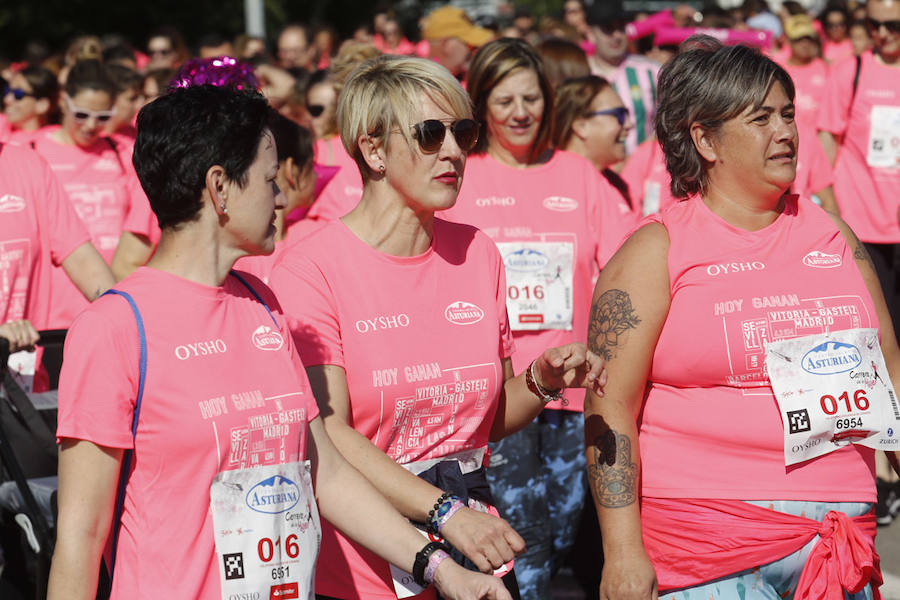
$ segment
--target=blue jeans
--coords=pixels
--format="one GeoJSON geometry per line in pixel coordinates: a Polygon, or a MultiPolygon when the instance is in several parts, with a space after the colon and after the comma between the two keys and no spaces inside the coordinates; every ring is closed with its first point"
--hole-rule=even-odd
{"type": "Polygon", "coordinates": [[[515,559],[515,571],[523,600],[543,600],[551,598],[550,581],[557,568],[561,565],[574,540],[586,494],[586,475],[582,413],[558,410],[544,410],[536,419],[521,431],[491,445],[492,456],[487,474],[499,512],[525,540],[528,549],[515,559]]]}

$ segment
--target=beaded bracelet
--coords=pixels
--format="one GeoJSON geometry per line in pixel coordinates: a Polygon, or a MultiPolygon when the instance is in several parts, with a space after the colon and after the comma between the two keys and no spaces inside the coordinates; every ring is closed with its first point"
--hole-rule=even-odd
{"type": "Polygon", "coordinates": [[[451,498],[455,497],[449,492],[443,492],[438,498],[433,507],[428,513],[428,517],[426,522],[427,528],[431,533],[438,534],[438,528],[436,518],[436,512],[438,512],[442,505],[446,503],[451,498]]]}
{"type": "Polygon", "coordinates": [[[459,510],[465,507],[464,503],[456,496],[451,496],[442,503],[435,516],[435,528],[439,534],[447,521],[459,510]]]}
{"type": "Polygon", "coordinates": [[[442,562],[451,556],[445,551],[441,549],[437,549],[430,556],[426,567],[424,571],[424,580],[431,585],[434,581],[434,577],[437,569],[442,562]]]}
{"type": "Polygon", "coordinates": [[[431,580],[426,579],[426,569],[434,552],[442,551],[449,554],[447,547],[439,542],[429,542],[423,549],[416,553],[413,566],[412,573],[414,581],[423,588],[429,585],[433,579],[433,571],[431,580]]]}

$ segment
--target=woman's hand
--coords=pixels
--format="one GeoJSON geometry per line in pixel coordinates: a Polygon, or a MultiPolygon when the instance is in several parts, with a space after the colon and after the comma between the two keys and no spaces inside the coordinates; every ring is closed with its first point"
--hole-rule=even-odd
{"type": "Polygon", "coordinates": [[[7,339],[9,342],[9,350],[11,354],[20,350],[33,350],[35,344],[39,341],[40,337],[37,331],[28,320],[8,321],[0,326],[0,337],[7,339]]]}
{"type": "Polygon", "coordinates": [[[507,563],[526,548],[522,537],[502,518],[468,508],[462,508],[453,515],[441,529],[441,535],[453,546],[465,555],[484,573],[489,573],[507,563]]]}
{"type": "Polygon", "coordinates": [[[654,569],[644,549],[640,547],[633,550],[622,551],[608,554],[605,558],[599,591],[599,600],[657,600],[658,596],[657,582],[654,569]]]}
{"type": "Polygon", "coordinates": [[[466,570],[457,564],[451,559],[445,559],[438,567],[435,573],[434,585],[439,590],[442,597],[452,600],[511,600],[511,596],[499,578],[466,570]]]}
{"type": "Polygon", "coordinates": [[[552,389],[576,387],[582,387],[592,391],[599,396],[603,397],[603,390],[607,380],[607,375],[603,359],[589,350],[584,343],[571,343],[566,345],[545,350],[535,363],[535,373],[538,385],[546,389],[552,389]]]}

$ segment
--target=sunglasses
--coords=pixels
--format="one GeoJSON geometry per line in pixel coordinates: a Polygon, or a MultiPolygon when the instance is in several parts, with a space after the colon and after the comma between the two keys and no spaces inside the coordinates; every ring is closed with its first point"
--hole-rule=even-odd
{"type": "Polygon", "coordinates": [[[35,97],[33,93],[28,92],[20,88],[14,88],[7,85],[4,89],[3,94],[4,98],[7,95],[12,94],[15,100],[20,100],[26,97],[35,97]]]}
{"type": "Polygon", "coordinates": [[[616,107],[616,108],[594,111],[587,113],[584,117],[590,117],[602,115],[607,115],[614,116],[620,125],[624,125],[629,115],[629,110],[625,107],[616,107]]]}
{"type": "Polygon", "coordinates": [[[626,28],[626,21],[615,20],[601,23],[596,26],[606,35],[611,35],[617,32],[624,32],[626,28]]]}
{"type": "Polygon", "coordinates": [[[100,123],[107,123],[115,114],[115,109],[103,111],[95,111],[82,108],[76,106],[69,97],[68,95],[64,95],[64,100],[69,111],[72,115],[75,121],[80,123],[87,121],[93,117],[100,123]]]}
{"type": "Polygon", "coordinates": [[[307,105],[307,109],[311,116],[315,118],[321,116],[325,110],[325,106],[320,104],[313,104],[311,105],[307,105]]]}
{"type": "Polygon", "coordinates": [[[865,22],[869,30],[876,32],[880,30],[882,26],[885,27],[888,32],[893,34],[900,33],[900,20],[880,21],[868,17],[865,22]]]}
{"type": "Polygon", "coordinates": [[[448,127],[453,135],[460,149],[467,152],[473,149],[478,140],[479,128],[478,124],[472,119],[463,119],[455,121],[448,126],[441,121],[434,119],[428,119],[413,126],[414,135],[423,153],[434,153],[439,151],[443,143],[448,127]]]}

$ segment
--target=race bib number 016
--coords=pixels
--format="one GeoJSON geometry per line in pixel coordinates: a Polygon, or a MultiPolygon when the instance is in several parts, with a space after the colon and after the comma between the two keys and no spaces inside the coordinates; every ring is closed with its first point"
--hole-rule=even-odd
{"type": "Polygon", "coordinates": [[[321,539],[321,528],[312,488],[309,461],[220,472],[214,479],[210,489],[216,551],[218,555],[223,600],[234,598],[265,598],[281,600],[295,599],[312,600],[315,565],[321,539]]]}
{"type": "Polygon", "coordinates": [[[573,281],[574,247],[571,242],[499,242],[498,247],[504,260],[507,282],[507,309],[512,330],[543,330],[552,329],[571,330],[573,313],[573,281]]]}
{"type": "Polygon", "coordinates": [[[766,367],[784,424],[785,450],[785,464],[791,465],[826,454],[850,443],[886,450],[900,450],[900,411],[892,383],[888,376],[876,329],[852,329],[773,342],[766,344],[766,367]]]}

